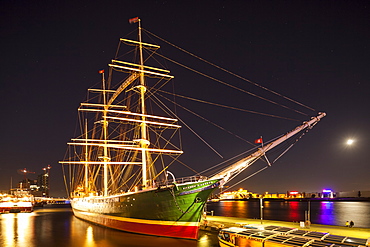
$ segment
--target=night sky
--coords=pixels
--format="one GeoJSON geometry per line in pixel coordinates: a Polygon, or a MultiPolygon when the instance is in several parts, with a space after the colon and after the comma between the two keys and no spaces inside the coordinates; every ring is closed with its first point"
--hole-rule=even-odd
{"type": "MultiPolygon", "coordinates": [[[[44,166],[51,165],[51,196],[65,196],[61,167],[57,162],[63,159],[69,139],[74,137],[78,105],[84,100],[87,89],[100,81],[99,69],[108,69],[107,65],[114,55],[119,38],[135,30],[137,26],[128,24],[128,19],[139,16],[145,29],[209,61],[250,80],[310,107],[314,110],[292,104],[246,82],[215,71],[216,77],[226,82],[267,98],[272,98],[304,112],[307,116],[277,107],[251,96],[244,96],[237,101],[233,95],[239,93],[195,74],[184,74],[174,65],[169,65],[179,92],[194,97],[205,96],[208,101],[223,103],[230,99],[235,107],[273,114],[299,120],[295,121],[262,116],[255,114],[220,110],[209,110],[205,117],[251,142],[261,136],[268,140],[288,131],[321,111],[326,112],[327,116],[273,166],[238,186],[256,192],[284,192],[291,190],[315,192],[329,187],[335,191],[370,190],[370,141],[370,68],[370,1],[125,1],[19,1],[0,0],[0,7],[0,84],[1,120],[0,191],[9,189],[12,176],[13,185],[24,178],[16,170],[24,168],[40,174],[44,166]],[[351,147],[345,144],[349,137],[355,140],[351,147]]],[[[201,171],[239,153],[252,148],[251,144],[213,133],[212,126],[194,122],[192,126],[203,137],[222,155],[223,159],[210,150],[199,152],[202,142],[193,140],[188,148],[184,142],[184,162],[196,170],[201,171]]],[[[164,46],[162,53],[178,61],[184,57],[187,64],[211,75],[214,70],[189,59],[170,51],[167,55],[164,46]]],[[[189,170],[174,166],[170,170],[178,177],[190,175],[189,170]]],[[[29,178],[37,178],[30,173],[29,178]]]]}

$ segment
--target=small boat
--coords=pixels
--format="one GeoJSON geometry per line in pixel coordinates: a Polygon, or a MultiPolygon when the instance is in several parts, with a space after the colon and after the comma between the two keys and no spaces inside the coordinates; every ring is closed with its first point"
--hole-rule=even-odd
{"type": "Polygon", "coordinates": [[[0,213],[18,213],[31,212],[33,211],[33,207],[34,197],[31,195],[27,193],[17,193],[13,194],[0,194],[0,213]]]}
{"type": "Polygon", "coordinates": [[[142,41],[140,19],[135,18],[130,21],[138,24],[138,40],[121,38],[117,55],[109,64],[108,80],[104,70],[98,71],[101,75],[100,87],[89,89],[88,101],[82,103],[78,109],[80,122],[80,133],[68,143],[69,149],[64,160],[59,162],[63,165],[66,183],[74,215],[79,218],[104,226],[124,231],[150,235],[190,239],[197,239],[200,222],[206,203],[214,190],[228,182],[261,158],[265,157],[266,152],[300,132],[312,128],[326,113],[321,113],[271,142],[267,142],[252,154],[244,156],[230,166],[221,169],[210,176],[195,174],[189,177],[176,178],[169,168],[173,163],[179,162],[179,156],[183,153],[182,149],[181,138],[175,139],[181,127],[176,112],[159,102],[157,97],[163,88],[173,77],[167,69],[148,64],[148,59],[153,57],[160,46],[142,41]],[[135,47],[136,52],[124,52],[121,54],[136,54],[136,60],[122,60],[120,50],[124,47],[135,47]],[[148,55],[144,58],[144,49],[148,55]]]}

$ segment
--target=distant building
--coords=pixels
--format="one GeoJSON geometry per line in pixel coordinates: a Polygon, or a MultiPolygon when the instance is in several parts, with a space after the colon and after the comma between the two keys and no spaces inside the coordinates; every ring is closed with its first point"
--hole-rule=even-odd
{"type": "Polygon", "coordinates": [[[285,193],[270,193],[266,192],[262,194],[258,194],[244,189],[240,189],[236,191],[232,191],[224,192],[219,195],[219,200],[236,200],[256,198],[277,199],[303,199],[314,198],[326,200],[326,199],[345,198],[370,198],[370,191],[355,191],[339,192],[335,192],[329,189],[325,189],[319,192],[308,192],[288,191],[285,193]]]}
{"type": "Polygon", "coordinates": [[[22,181],[19,182],[17,188],[11,190],[15,190],[20,189],[27,191],[36,197],[49,197],[50,186],[49,185],[49,178],[51,166],[47,166],[46,168],[43,168],[43,173],[38,175],[37,177],[38,178],[33,180],[25,177],[22,181]]]}
{"type": "Polygon", "coordinates": [[[44,172],[43,174],[38,175],[37,183],[39,187],[39,189],[42,193],[42,197],[49,197],[49,174],[48,172],[44,172]]]}
{"type": "Polygon", "coordinates": [[[362,198],[360,197],[366,198],[370,198],[370,191],[346,191],[342,192],[337,192],[337,196],[339,197],[346,198],[357,198],[355,197],[362,198]]]}
{"type": "Polygon", "coordinates": [[[242,189],[240,189],[236,191],[231,191],[225,192],[220,194],[219,199],[222,200],[236,200],[254,198],[258,198],[258,195],[247,190],[245,190],[241,188],[242,189]]]}

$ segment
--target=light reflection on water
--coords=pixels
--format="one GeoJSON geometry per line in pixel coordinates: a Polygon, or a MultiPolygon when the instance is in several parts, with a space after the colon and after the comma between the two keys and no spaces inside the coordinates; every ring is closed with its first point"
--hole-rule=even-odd
{"type": "Polygon", "coordinates": [[[337,203],[335,202],[329,207],[333,208],[327,213],[330,215],[336,215],[334,224],[339,224],[344,225],[346,221],[354,221],[355,225],[355,227],[363,227],[370,228],[370,202],[358,202],[345,201],[337,203]]]}
{"type": "MultiPolygon", "coordinates": [[[[336,216],[335,218],[336,212],[334,211],[336,211],[334,207],[333,202],[325,201],[321,201],[320,204],[319,210],[318,217],[321,222],[326,222],[326,224],[331,225],[335,225],[336,221],[336,216]]],[[[338,217],[340,217],[339,215],[338,217]]]]}
{"type": "MultiPolygon", "coordinates": [[[[277,220],[295,222],[304,221],[306,212],[310,209],[310,218],[312,223],[316,224],[337,225],[344,226],[346,221],[354,221],[356,227],[370,228],[370,201],[313,201],[309,202],[305,201],[263,201],[263,218],[269,220],[277,220]]],[[[215,203],[207,203],[207,211],[213,211],[214,215],[221,216],[258,219],[260,218],[260,204],[259,200],[255,200],[251,201],[222,201],[215,203]]]]}
{"type": "Polygon", "coordinates": [[[295,201],[292,201],[289,206],[289,211],[288,216],[290,221],[297,221],[297,218],[298,220],[300,216],[299,215],[299,210],[300,212],[299,207],[299,202],[295,201]]]}
{"type": "Polygon", "coordinates": [[[88,226],[86,230],[86,240],[84,246],[89,247],[95,247],[96,245],[94,241],[93,234],[93,230],[92,226],[88,226]]]}
{"type": "Polygon", "coordinates": [[[0,247],[57,247],[61,246],[76,247],[104,247],[127,246],[133,247],[154,246],[199,247],[218,246],[217,236],[204,231],[200,231],[199,241],[149,236],[122,232],[88,223],[73,216],[70,208],[48,209],[44,209],[38,209],[31,213],[24,213],[4,214],[0,215],[0,247]]]}

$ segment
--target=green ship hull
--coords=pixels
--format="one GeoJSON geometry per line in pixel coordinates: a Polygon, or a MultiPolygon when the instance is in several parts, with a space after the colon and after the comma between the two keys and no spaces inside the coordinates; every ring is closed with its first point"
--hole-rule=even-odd
{"type": "Polygon", "coordinates": [[[160,236],[194,239],[198,237],[199,224],[203,212],[204,206],[210,195],[220,185],[220,179],[210,180],[186,183],[176,185],[162,186],[155,189],[145,190],[106,197],[100,196],[77,198],[72,199],[72,205],[74,213],[77,217],[90,221],[97,224],[116,229],[131,232],[160,236]]]}

